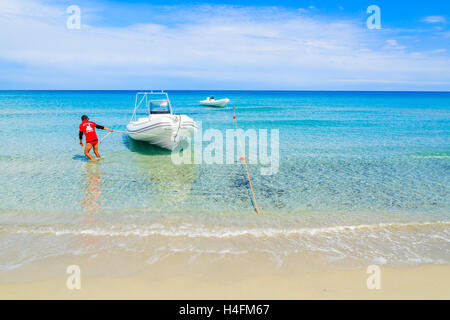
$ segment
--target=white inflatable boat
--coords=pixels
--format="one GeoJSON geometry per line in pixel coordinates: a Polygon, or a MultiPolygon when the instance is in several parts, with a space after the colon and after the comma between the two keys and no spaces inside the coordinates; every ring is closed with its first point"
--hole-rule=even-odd
{"type": "Polygon", "coordinates": [[[130,138],[135,140],[144,141],[157,146],[171,150],[173,150],[182,142],[193,136],[197,130],[196,122],[186,115],[177,115],[173,113],[168,95],[162,91],[157,93],[151,92],[144,92],[136,94],[135,106],[132,118],[127,127],[127,132],[130,138]],[[157,100],[152,99],[156,95],[163,96],[163,99],[157,100]],[[136,118],[143,113],[144,117],[136,118]]]}
{"type": "Polygon", "coordinates": [[[224,107],[228,104],[230,100],[228,98],[216,100],[214,97],[208,97],[204,100],[200,101],[200,105],[215,107],[224,107]]]}

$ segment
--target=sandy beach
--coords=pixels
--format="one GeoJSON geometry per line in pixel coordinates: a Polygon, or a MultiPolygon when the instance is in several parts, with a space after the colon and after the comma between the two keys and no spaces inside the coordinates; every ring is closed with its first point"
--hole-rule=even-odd
{"type": "Polygon", "coordinates": [[[383,269],[382,289],[378,290],[369,290],[366,286],[366,270],[341,271],[309,273],[293,277],[267,276],[247,279],[234,282],[230,280],[212,281],[202,280],[192,277],[171,277],[159,280],[154,280],[145,274],[122,278],[85,278],[81,290],[67,290],[65,277],[33,282],[0,284],[0,299],[7,299],[450,299],[450,267],[426,266],[412,269],[383,269]]]}
{"type": "Polygon", "coordinates": [[[242,276],[239,270],[253,267],[241,260],[241,264],[225,265],[208,269],[201,275],[194,271],[178,272],[188,267],[182,258],[175,256],[163,263],[156,264],[134,274],[123,276],[81,276],[81,290],[68,290],[66,284],[69,275],[61,275],[42,280],[22,281],[15,279],[13,283],[9,280],[0,282],[0,299],[450,299],[450,265],[428,265],[412,268],[401,268],[381,267],[381,289],[367,289],[367,280],[370,276],[364,268],[345,270],[330,269],[318,272],[286,269],[278,270],[257,271],[253,275],[242,276]]]}

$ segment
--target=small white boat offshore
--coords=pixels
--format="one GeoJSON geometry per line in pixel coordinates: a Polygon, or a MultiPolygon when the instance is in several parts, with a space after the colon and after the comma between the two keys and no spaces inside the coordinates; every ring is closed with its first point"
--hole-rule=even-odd
{"type": "Polygon", "coordinates": [[[208,97],[204,100],[200,101],[200,105],[215,107],[224,107],[228,104],[230,100],[228,98],[216,100],[212,95],[211,97],[208,97]]]}
{"type": "Polygon", "coordinates": [[[140,141],[144,141],[149,143],[166,149],[173,150],[182,142],[187,140],[194,135],[197,130],[197,126],[194,120],[186,115],[177,115],[173,113],[168,94],[162,91],[157,93],[151,92],[140,92],[136,94],[135,106],[132,118],[127,127],[127,132],[130,138],[140,141]],[[138,117],[138,115],[145,115],[142,117],[138,117]]]}

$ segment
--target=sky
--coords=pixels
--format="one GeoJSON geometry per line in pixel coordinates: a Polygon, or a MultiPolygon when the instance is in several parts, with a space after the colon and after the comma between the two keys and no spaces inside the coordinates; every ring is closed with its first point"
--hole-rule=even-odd
{"type": "Polygon", "coordinates": [[[197,1],[193,2],[172,0],[159,1],[79,0],[62,1],[48,0],[0,0],[0,90],[26,89],[41,90],[83,90],[88,89],[111,90],[161,89],[170,90],[369,90],[393,90],[450,91],[450,1],[392,1],[307,0],[289,1],[283,0],[197,1]],[[366,11],[371,4],[380,7],[381,29],[368,29],[367,20],[373,14],[366,11]],[[73,12],[67,8],[74,5],[80,9],[80,28],[74,28],[73,12]]]}

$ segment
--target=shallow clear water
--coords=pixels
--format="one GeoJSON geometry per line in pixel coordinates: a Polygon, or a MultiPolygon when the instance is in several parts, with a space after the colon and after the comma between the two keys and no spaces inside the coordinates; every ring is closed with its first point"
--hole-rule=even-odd
{"type": "MultiPolygon", "coordinates": [[[[0,95],[0,133],[3,141],[0,156],[0,270],[10,270],[34,261],[61,255],[136,250],[151,257],[162,250],[189,250],[193,252],[246,253],[260,250],[280,257],[301,252],[321,255],[327,260],[349,265],[377,262],[395,265],[450,262],[450,93],[282,92],[223,92],[168,91],[175,112],[188,115],[202,124],[203,132],[211,128],[223,131],[233,128],[233,103],[237,98],[236,110],[239,127],[243,129],[279,129],[280,161],[277,175],[261,176],[260,165],[248,165],[261,214],[257,216],[252,204],[244,169],[237,159],[234,165],[200,164],[174,165],[168,152],[134,143],[121,133],[113,133],[100,144],[101,162],[97,164],[87,162],[78,143],[78,126],[81,114],[88,114],[94,122],[123,131],[133,112],[135,92],[3,91],[0,95]],[[197,102],[209,95],[231,98],[232,103],[225,109],[201,107],[197,102]],[[87,237],[103,237],[101,243],[85,245],[81,240],[87,237]]],[[[100,138],[106,133],[97,131],[100,138]]]]}

